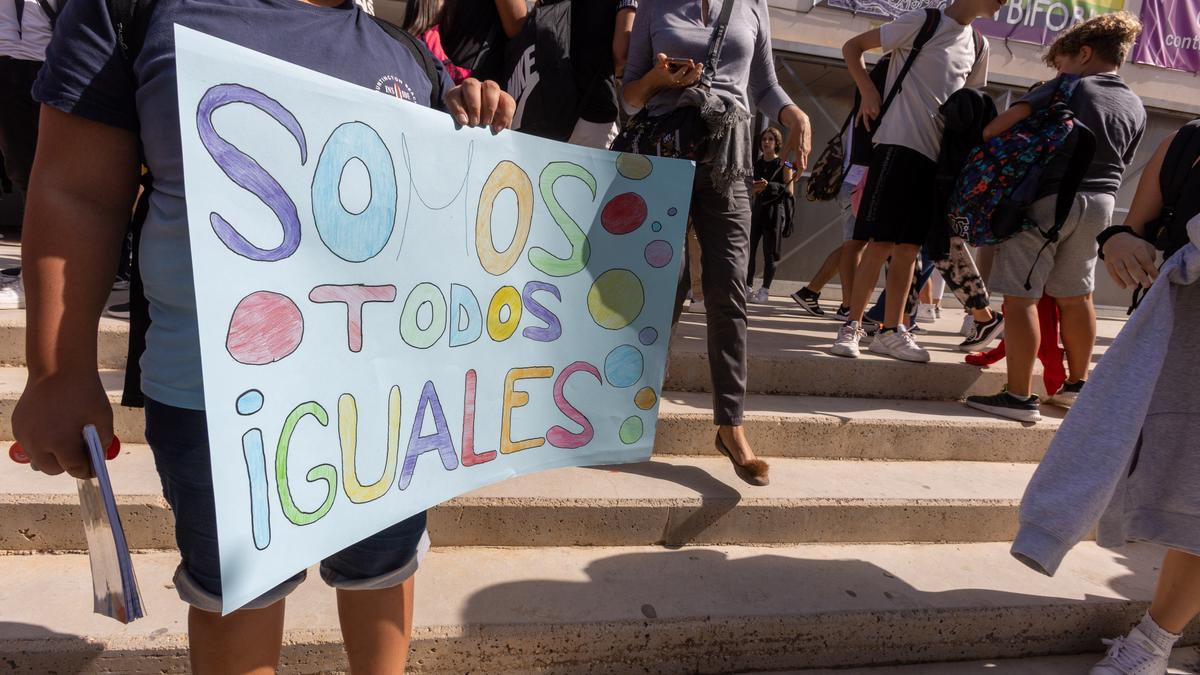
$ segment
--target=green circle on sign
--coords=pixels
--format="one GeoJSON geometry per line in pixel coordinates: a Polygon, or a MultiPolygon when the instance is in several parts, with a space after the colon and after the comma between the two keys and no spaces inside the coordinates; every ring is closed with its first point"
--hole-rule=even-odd
{"type": "Polygon", "coordinates": [[[641,418],[637,416],[631,416],[622,423],[619,433],[620,440],[625,444],[630,445],[637,442],[642,438],[644,431],[643,422],[641,418]]]}

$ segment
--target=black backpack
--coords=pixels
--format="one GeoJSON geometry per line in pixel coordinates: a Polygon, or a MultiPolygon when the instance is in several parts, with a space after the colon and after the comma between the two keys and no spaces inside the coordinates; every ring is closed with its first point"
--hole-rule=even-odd
{"type": "Polygon", "coordinates": [[[1189,242],[1186,224],[1200,212],[1200,166],[1196,163],[1200,154],[1200,118],[1183,126],[1172,142],[1165,157],[1159,178],[1163,201],[1163,207],[1158,218],[1146,224],[1146,239],[1154,244],[1168,258],[1189,242]]]}
{"type": "MultiPolygon", "coordinates": [[[[144,407],[144,397],[141,387],[140,359],[145,350],[147,332],[151,324],[148,301],[145,295],[138,264],[141,231],[149,210],[149,197],[153,187],[153,176],[144,169],[141,180],[141,187],[129,226],[132,233],[132,263],[130,273],[130,328],[124,386],[121,404],[128,407],[144,407]]],[[[157,0],[105,0],[120,53],[127,68],[131,68],[143,45],[157,0]]],[[[422,41],[386,20],[370,15],[379,27],[394,40],[409,50],[421,65],[431,85],[430,107],[438,108],[444,95],[441,64],[422,41]]]]}

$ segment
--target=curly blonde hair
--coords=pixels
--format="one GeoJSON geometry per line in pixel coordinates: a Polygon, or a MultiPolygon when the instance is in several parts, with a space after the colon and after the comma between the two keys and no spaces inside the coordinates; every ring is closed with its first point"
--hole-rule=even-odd
{"type": "Polygon", "coordinates": [[[1079,53],[1083,47],[1091,47],[1098,56],[1107,62],[1119,65],[1125,61],[1134,43],[1144,28],[1140,20],[1128,12],[1120,11],[1101,15],[1075,25],[1063,32],[1048,49],[1044,57],[1044,62],[1052,68],[1057,67],[1056,60],[1061,56],[1073,56],[1079,53]]]}

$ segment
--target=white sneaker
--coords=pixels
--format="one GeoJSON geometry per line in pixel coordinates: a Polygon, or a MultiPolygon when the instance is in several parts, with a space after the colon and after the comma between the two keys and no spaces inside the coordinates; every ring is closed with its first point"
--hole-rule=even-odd
{"type": "Polygon", "coordinates": [[[918,304],[916,315],[917,322],[923,322],[932,323],[939,317],[934,304],[918,304]]]}
{"type": "Polygon", "coordinates": [[[885,333],[881,332],[875,336],[870,347],[871,352],[910,362],[925,363],[931,359],[928,351],[918,346],[912,334],[903,326],[899,326],[896,330],[885,333]]]}
{"type": "Polygon", "coordinates": [[[830,351],[835,355],[850,358],[858,358],[861,353],[860,342],[866,335],[859,322],[849,322],[841,326],[836,340],[830,351]]]}
{"type": "Polygon", "coordinates": [[[934,314],[936,319],[942,319],[942,308],[938,305],[934,305],[934,314]]]}
{"type": "Polygon", "coordinates": [[[975,321],[973,316],[971,313],[967,313],[964,317],[962,326],[959,331],[959,334],[968,338],[975,334],[975,321]]]}
{"type": "Polygon", "coordinates": [[[705,305],[703,300],[697,301],[693,301],[689,305],[687,309],[689,313],[701,314],[705,314],[706,310],[705,305]]]}
{"type": "Polygon", "coordinates": [[[18,277],[15,280],[0,284],[0,310],[22,309],[25,308],[25,297],[22,280],[18,277]]]}
{"type": "Polygon", "coordinates": [[[1134,627],[1128,636],[1102,641],[1110,647],[1104,658],[1090,670],[1090,675],[1166,675],[1170,654],[1156,645],[1138,627],[1134,627]]]}
{"type": "Polygon", "coordinates": [[[769,300],[769,294],[768,290],[764,288],[761,288],[757,290],[751,290],[747,295],[747,302],[755,304],[766,304],[769,300]]]}

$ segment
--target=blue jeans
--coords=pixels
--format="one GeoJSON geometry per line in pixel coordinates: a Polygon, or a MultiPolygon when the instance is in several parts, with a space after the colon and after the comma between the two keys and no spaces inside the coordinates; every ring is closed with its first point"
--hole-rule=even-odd
{"type": "MultiPolygon", "coordinates": [[[[174,512],[176,539],[182,560],[175,574],[175,586],[180,598],[189,605],[211,612],[221,612],[221,584],[215,506],[205,412],[173,407],[148,399],[145,403],[146,437],[151,447],[165,497],[174,512]]],[[[422,512],[363,540],[323,560],[320,567],[322,579],[335,588],[365,590],[387,588],[401,584],[414,574],[429,544],[426,528],[426,514],[422,512]]],[[[267,607],[284,598],[305,579],[307,573],[303,571],[243,607],[250,610],[267,607]]]]}
{"type": "MultiPolygon", "coordinates": [[[[915,311],[916,305],[919,300],[919,292],[937,269],[929,256],[922,254],[920,261],[920,268],[911,285],[907,301],[911,310],[915,311]]],[[[886,289],[880,293],[875,305],[865,314],[866,318],[882,325],[884,319],[886,303],[886,289]]],[[[913,326],[917,325],[914,319],[913,326]]]]}

